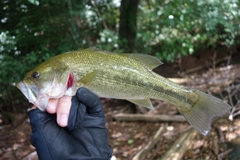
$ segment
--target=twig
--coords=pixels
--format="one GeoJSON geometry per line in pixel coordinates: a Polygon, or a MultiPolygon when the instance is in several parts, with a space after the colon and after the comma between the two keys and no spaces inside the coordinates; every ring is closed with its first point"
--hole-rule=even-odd
{"type": "Polygon", "coordinates": [[[175,142],[172,146],[161,158],[161,160],[180,160],[186,151],[191,148],[193,141],[193,140],[198,133],[195,129],[191,129],[181,135],[175,142]]]}
{"type": "Polygon", "coordinates": [[[229,57],[228,55],[227,65],[231,65],[230,64],[232,58],[232,55],[233,53],[231,49],[230,53],[229,57]]]}
{"type": "Polygon", "coordinates": [[[164,127],[161,126],[151,140],[152,141],[149,141],[147,145],[138,152],[133,158],[133,160],[145,160],[146,158],[147,153],[154,147],[156,143],[158,143],[161,138],[161,136],[160,136],[162,132],[164,127]]]}
{"type": "Polygon", "coordinates": [[[216,77],[216,61],[217,55],[217,51],[215,51],[212,58],[213,64],[212,64],[213,78],[215,81],[216,77]]]}
{"type": "Polygon", "coordinates": [[[224,143],[225,142],[225,138],[222,131],[221,132],[221,128],[220,130],[217,126],[214,126],[215,129],[218,136],[219,142],[220,143],[224,143]]]}
{"type": "Polygon", "coordinates": [[[25,157],[21,160],[37,160],[38,159],[37,152],[35,151],[29,154],[25,157]]]}
{"type": "MultiPolygon", "coordinates": [[[[194,68],[189,69],[185,71],[185,73],[189,73],[187,74],[194,72],[195,72],[202,69],[206,68],[210,68],[208,65],[208,63],[201,65],[194,68]]],[[[217,64],[223,61],[225,61],[229,59],[228,57],[224,57],[224,58],[219,59],[215,61],[215,64],[217,64]]]]}
{"type": "Polygon", "coordinates": [[[186,120],[183,116],[179,115],[156,115],[140,114],[125,114],[119,113],[121,114],[114,115],[113,118],[118,121],[140,121],[151,122],[166,121],[183,122],[187,121],[186,120]]]}
{"type": "Polygon", "coordinates": [[[230,102],[230,105],[233,106],[234,106],[231,94],[230,95],[231,90],[230,92],[230,86],[228,84],[227,91],[230,102]]]}
{"type": "MultiPolygon", "coordinates": [[[[90,0],[90,2],[95,9],[96,13],[100,18],[101,16],[101,14],[97,6],[96,5],[94,0],[90,0]]],[[[108,27],[104,20],[102,21],[104,28],[104,29],[108,29],[108,27]]]]}
{"type": "Polygon", "coordinates": [[[230,153],[233,149],[228,149],[227,151],[223,152],[218,155],[218,160],[222,160],[222,158],[223,158],[230,153]]]}
{"type": "Polygon", "coordinates": [[[187,83],[189,80],[185,78],[168,78],[169,80],[175,83],[180,84],[187,83]]]}
{"type": "Polygon", "coordinates": [[[240,104],[240,100],[239,99],[236,105],[236,106],[233,107],[231,112],[229,116],[229,120],[231,120],[232,121],[234,117],[240,114],[240,106],[239,108],[240,104]],[[236,113],[236,111],[237,111],[237,112],[236,113]]]}

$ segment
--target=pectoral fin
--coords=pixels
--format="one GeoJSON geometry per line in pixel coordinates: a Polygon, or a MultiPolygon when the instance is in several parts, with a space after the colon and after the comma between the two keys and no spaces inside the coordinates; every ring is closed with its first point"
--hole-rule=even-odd
{"type": "Polygon", "coordinates": [[[126,99],[129,101],[137,105],[139,105],[145,107],[149,109],[154,110],[154,109],[150,100],[151,99],[126,99]]]}
{"type": "Polygon", "coordinates": [[[87,74],[82,78],[78,81],[80,82],[83,86],[85,86],[91,82],[96,76],[97,72],[93,71],[95,72],[91,72],[87,74]]]}
{"type": "Polygon", "coordinates": [[[125,56],[126,56],[130,58],[135,59],[135,60],[140,62],[146,65],[148,68],[152,70],[153,69],[162,64],[164,64],[156,57],[144,54],[139,54],[135,53],[137,54],[119,54],[125,56]]]}

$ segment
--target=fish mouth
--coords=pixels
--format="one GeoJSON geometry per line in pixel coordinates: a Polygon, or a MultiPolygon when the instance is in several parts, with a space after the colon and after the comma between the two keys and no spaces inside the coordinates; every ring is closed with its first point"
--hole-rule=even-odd
{"type": "Polygon", "coordinates": [[[48,98],[42,94],[39,94],[39,90],[34,85],[30,85],[21,81],[22,82],[20,82],[16,85],[17,87],[24,95],[28,100],[29,102],[33,104],[41,110],[45,110],[47,106],[48,102],[48,98]]]}
{"type": "Polygon", "coordinates": [[[23,82],[19,82],[17,85],[17,88],[20,89],[20,90],[29,101],[31,103],[33,103],[37,101],[37,99],[36,90],[32,90],[30,86],[23,82]]]}

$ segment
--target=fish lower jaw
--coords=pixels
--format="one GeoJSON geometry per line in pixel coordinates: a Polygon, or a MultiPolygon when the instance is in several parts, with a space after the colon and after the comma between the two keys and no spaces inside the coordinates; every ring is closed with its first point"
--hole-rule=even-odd
{"type": "Polygon", "coordinates": [[[42,111],[45,111],[46,109],[50,98],[47,96],[43,95],[39,95],[36,101],[32,102],[29,103],[33,103],[36,107],[42,111]]]}

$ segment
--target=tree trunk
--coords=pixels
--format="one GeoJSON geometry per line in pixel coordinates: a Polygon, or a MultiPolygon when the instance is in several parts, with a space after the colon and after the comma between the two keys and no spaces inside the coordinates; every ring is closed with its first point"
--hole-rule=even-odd
{"type": "Polygon", "coordinates": [[[134,47],[134,43],[136,35],[137,23],[137,12],[139,1],[140,0],[121,0],[120,15],[120,23],[119,30],[120,48],[124,49],[125,52],[132,52],[132,51],[134,47]]]}

